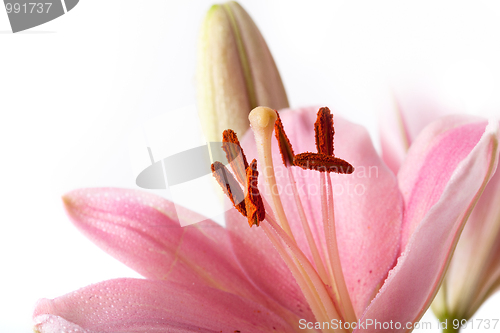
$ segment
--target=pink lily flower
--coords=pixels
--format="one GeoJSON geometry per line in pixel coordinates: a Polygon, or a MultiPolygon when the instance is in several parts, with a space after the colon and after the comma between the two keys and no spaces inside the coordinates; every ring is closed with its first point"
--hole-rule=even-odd
{"type": "MultiPolygon", "coordinates": [[[[258,183],[264,200],[265,216],[257,208],[257,226],[249,227],[247,220],[235,208],[227,211],[226,228],[209,221],[182,228],[178,224],[173,203],[152,194],[134,190],[104,188],[75,190],[64,197],[65,206],[72,221],[86,236],[108,253],[143,275],[145,279],[116,279],[95,284],[52,300],[42,299],[37,304],[33,315],[36,332],[84,332],[88,333],[129,332],[297,332],[301,331],[376,332],[382,329],[369,324],[401,323],[402,327],[391,327],[390,332],[404,332],[412,330],[407,325],[419,320],[435,296],[465,221],[497,166],[499,130],[482,119],[458,117],[440,119],[428,126],[414,142],[402,166],[397,178],[377,154],[365,129],[339,117],[335,117],[335,155],[349,162],[355,169],[351,175],[336,175],[290,166],[283,168],[277,142],[270,136],[276,115],[268,109],[258,108],[249,115],[257,145],[250,130],[241,141],[246,157],[258,159],[260,173],[258,183]],[[361,324],[357,329],[332,327],[341,320],[361,324]],[[326,328],[325,320],[333,325],[326,328]]],[[[296,152],[315,151],[315,132],[316,108],[282,111],[279,115],[296,152]]],[[[186,219],[196,215],[186,209],[178,213],[186,219]]]]}
{"type": "MultiPolygon", "coordinates": [[[[498,204],[500,197],[500,172],[496,172],[490,180],[476,206],[472,212],[465,226],[439,293],[432,305],[433,311],[440,320],[455,320],[459,322],[470,319],[484,302],[500,288],[500,211],[498,204]]],[[[407,146],[412,144],[417,134],[430,122],[445,114],[452,113],[442,106],[430,101],[428,97],[408,100],[404,99],[405,104],[395,108],[393,113],[384,115],[382,126],[382,144],[384,161],[397,173],[407,153],[407,146]]]]}

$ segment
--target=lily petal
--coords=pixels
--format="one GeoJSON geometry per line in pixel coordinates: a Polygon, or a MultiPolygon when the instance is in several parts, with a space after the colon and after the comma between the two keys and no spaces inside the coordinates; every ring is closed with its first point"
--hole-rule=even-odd
{"type": "Polygon", "coordinates": [[[440,301],[445,300],[438,296],[432,306],[433,309],[438,316],[444,315],[441,311],[446,310],[447,314],[453,318],[467,319],[471,318],[485,300],[499,288],[500,274],[500,213],[498,207],[500,200],[500,173],[498,169],[488,184],[468,220],[456,248],[443,284],[446,285],[446,303],[439,307],[440,301]]]}
{"type": "Polygon", "coordinates": [[[400,252],[399,248],[401,227],[403,216],[403,200],[395,176],[380,158],[373,146],[368,133],[362,126],[356,125],[337,117],[336,124],[336,155],[348,161],[356,168],[352,175],[337,175],[333,177],[334,187],[334,194],[340,190],[340,194],[335,196],[335,216],[337,228],[337,237],[343,270],[347,281],[347,285],[358,317],[360,317],[384,281],[390,269],[394,267],[396,259],[400,252]]]}
{"type": "Polygon", "coordinates": [[[113,188],[91,188],[76,190],[65,195],[63,199],[70,218],[80,231],[101,248],[145,277],[152,279],[167,279],[175,281],[202,282],[215,287],[232,289],[230,279],[238,276],[236,264],[231,257],[231,249],[224,228],[208,220],[192,226],[181,227],[178,221],[177,212],[189,221],[191,217],[196,218],[196,214],[188,210],[176,210],[174,204],[158,196],[141,191],[113,188]]]}
{"type": "Polygon", "coordinates": [[[398,175],[398,179],[405,202],[405,216],[403,222],[401,245],[401,250],[404,250],[412,233],[428,211],[439,199],[453,172],[461,161],[470,153],[481,137],[487,122],[481,118],[470,116],[455,115],[441,118],[427,126],[421,133],[418,139],[412,146],[398,175]]]}
{"type": "Polygon", "coordinates": [[[288,309],[295,314],[297,319],[306,319],[306,321],[314,321],[314,316],[297,283],[285,263],[266,236],[261,228],[254,227],[250,228],[246,219],[233,208],[226,213],[226,224],[231,236],[235,254],[238,259],[242,269],[244,270],[249,280],[269,299],[271,299],[283,308],[288,309]]]}
{"type": "MultiPolygon", "coordinates": [[[[159,279],[194,285],[203,285],[229,292],[253,300],[284,313],[284,317],[293,318],[287,308],[283,308],[269,300],[247,277],[234,257],[230,238],[226,229],[211,221],[207,221],[184,227],[179,225],[174,204],[158,196],[141,191],[111,188],[78,189],[66,195],[64,199],[69,216],[81,232],[105,251],[149,279],[159,279]]],[[[177,207],[177,213],[188,221],[191,217],[200,220],[194,212],[177,207]]],[[[272,277],[268,280],[275,284],[280,282],[272,277]]],[[[296,310],[294,303],[289,309],[296,310]]],[[[291,289],[296,285],[292,280],[291,289]]]]}
{"type": "Polygon", "coordinates": [[[86,287],[53,300],[42,299],[37,303],[34,313],[35,330],[41,333],[77,332],[88,333],[98,333],[187,332],[262,332],[293,331],[297,328],[291,328],[279,316],[260,305],[247,299],[206,286],[196,286],[160,281],[133,279],[117,279],[103,282],[86,287]]]}
{"type": "MultiPolygon", "coordinates": [[[[496,168],[498,160],[498,124],[491,123],[485,130],[485,123],[471,123],[457,127],[455,125],[461,122],[448,117],[449,127],[441,120],[440,126],[435,124],[416,140],[412,147],[399,175],[406,204],[410,211],[409,216],[413,218],[421,218],[396,266],[365,313],[362,320],[375,319],[379,322],[397,322],[404,326],[393,332],[404,332],[408,330],[404,325],[418,321],[432,301],[443,278],[451,256],[467,218],[496,168]],[[408,184],[414,184],[412,192],[408,184]],[[421,192],[419,188],[424,188],[428,192],[421,192]],[[416,158],[421,162],[415,163],[416,158]]],[[[358,332],[377,332],[376,327],[362,328],[358,332]]]]}
{"type": "Polygon", "coordinates": [[[392,107],[383,109],[379,118],[380,138],[383,159],[392,171],[397,174],[403,162],[409,148],[421,130],[434,120],[446,115],[452,113],[449,109],[435,101],[429,93],[423,92],[418,92],[418,89],[412,89],[412,94],[406,94],[398,93],[394,98],[394,102],[392,107]]]}
{"type": "MultiPolygon", "coordinates": [[[[403,202],[398,188],[396,179],[377,154],[366,130],[335,115],[335,155],[350,162],[355,168],[355,172],[351,175],[332,176],[335,205],[335,215],[340,258],[349,293],[356,312],[360,316],[377,291],[388,272],[394,265],[399,252],[400,232],[403,202]]],[[[318,244],[325,244],[322,221],[319,182],[319,172],[294,168],[293,170],[303,205],[315,239],[318,244]]],[[[315,151],[314,134],[314,125],[318,108],[306,108],[297,110],[283,110],[279,113],[295,152],[315,151]]],[[[277,143],[273,139],[273,157],[278,185],[281,189],[281,198],[293,232],[302,251],[311,259],[312,257],[302,228],[291,192],[286,169],[280,163],[281,159],[277,143]]],[[[245,153],[253,159],[257,154],[252,133],[243,138],[242,143],[245,153]]],[[[261,193],[268,195],[260,179],[261,193]]]]}
{"type": "Polygon", "coordinates": [[[399,103],[396,99],[392,107],[384,110],[383,114],[379,117],[380,121],[379,127],[380,129],[380,139],[382,151],[382,157],[384,161],[393,172],[397,174],[407,152],[413,139],[409,132],[407,120],[399,103]]]}

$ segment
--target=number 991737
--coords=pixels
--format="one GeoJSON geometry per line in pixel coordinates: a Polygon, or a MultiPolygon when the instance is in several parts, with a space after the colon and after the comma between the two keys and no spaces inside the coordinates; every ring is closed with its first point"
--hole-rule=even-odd
{"type": "Polygon", "coordinates": [[[36,14],[49,13],[52,3],[22,3],[24,4],[16,3],[6,3],[5,6],[6,10],[8,14],[14,13],[16,14],[20,13],[25,14],[36,14]]]}

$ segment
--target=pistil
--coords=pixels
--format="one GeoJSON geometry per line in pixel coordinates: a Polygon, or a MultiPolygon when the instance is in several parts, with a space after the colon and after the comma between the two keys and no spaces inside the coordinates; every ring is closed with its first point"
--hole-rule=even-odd
{"type": "Polygon", "coordinates": [[[281,226],[289,236],[289,237],[295,241],[294,237],[285,214],[279,194],[279,190],[277,184],[273,165],[271,143],[272,135],[277,117],[275,111],[266,107],[257,107],[250,112],[249,119],[254,133],[259,160],[261,161],[263,168],[263,175],[267,189],[272,199],[273,205],[273,210],[281,226]]]}

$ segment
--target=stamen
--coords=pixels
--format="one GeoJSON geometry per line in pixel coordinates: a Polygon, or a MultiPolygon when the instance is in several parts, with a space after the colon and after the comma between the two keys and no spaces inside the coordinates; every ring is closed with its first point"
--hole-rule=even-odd
{"type": "Polygon", "coordinates": [[[315,123],[315,138],[317,150],[320,154],[326,154],[324,155],[334,156],[334,143],[333,138],[334,138],[333,115],[328,107],[323,107],[318,110],[317,119],[315,123]]]}
{"type": "Polygon", "coordinates": [[[286,167],[293,165],[294,157],[294,152],[291,144],[286,134],[278,112],[276,110],[277,119],[275,123],[275,135],[279,145],[280,152],[282,157],[283,163],[286,167]]]}
{"type": "Polygon", "coordinates": [[[327,281],[327,275],[317,247],[311,232],[298,191],[292,169],[287,166],[293,165],[294,156],[295,156],[292,146],[287,136],[282,122],[278,112],[276,111],[277,118],[274,129],[276,138],[278,142],[281,155],[284,164],[287,168],[289,181],[291,185],[296,206],[306,238],[319,274],[325,284],[327,281]]]}
{"type": "Polygon", "coordinates": [[[334,292],[335,303],[339,305],[342,316],[344,312],[335,279],[334,268],[332,264],[330,246],[327,230],[328,226],[328,206],[326,192],[326,187],[324,175],[320,175],[320,190],[321,208],[323,224],[323,232],[325,236],[325,242],[326,248],[323,249],[328,270],[329,274],[330,282],[334,292]]]}
{"type": "MultiPolygon", "coordinates": [[[[341,319],[323,282],[307,258],[293,240],[289,238],[269,215],[266,215],[266,218],[262,226],[267,235],[269,231],[273,231],[277,238],[283,243],[285,248],[293,258],[295,264],[302,274],[311,285],[313,291],[319,299],[316,301],[323,306],[330,320],[339,320],[341,319]]],[[[277,249],[283,247],[283,245],[272,243],[277,249]]],[[[307,298],[307,295],[302,288],[303,293],[307,298]]],[[[272,242],[273,240],[269,237],[272,242]]],[[[308,299],[309,304],[311,304],[308,299]]]]}
{"type": "Polygon", "coordinates": [[[246,171],[248,167],[248,163],[245,155],[236,134],[233,130],[229,129],[223,132],[223,143],[222,148],[226,154],[227,161],[229,162],[239,182],[245,187],[246,171]]]}
{"type": "Polygon", "coordinates": [[[233,205],[242,215],[246,217],[247,215],[245,204],[245,198],[242,189],[233,176],[225,166],[220,162],[215,161],[211,166],[212,174],[222,188],[224,192],[228,197],[231,201],[233,205]]]}
{"type": "Polygon", "coordinates": [[[304,169],[316,170],[322,172],[332,172],[342,174],[349,174],[353,173],[354,169],[352,165],[345,160],[328,155],[326,155],[319,153],[313,153],[308,152],[295,155],[294,165],[298,166],[304,169]]]}
{"type": "Polygon", "coordinates": [[[310,279],[306,279],[306,278],[302,268],[296,264],[297,260],[292,259],[289,254],[279,240],[277,236],[275,236],[273,230],[267,227],[263,227],[265,233],[291,272],[311,309],[317,321],[325,322],[331,320],[328,317],[324,308],[315,289],[311,287],[310,279]]]}
{"type": "Polygon", "coordinates": [[[267,188],[272,198],[273,204],[273,210],[281,226],[290,237],[290,238],[294,239],[293,234],[288,223],[280,198],[273,167],[271,143],[272,134],[277,117],[275,111],[266,107],[257,107],[250,112],[249,119],[254,133],[259,159],[262,164],[263,162],[263,174],[267,188]]]}
{"type": "MultiPolygon", "coordinates": [[[[313,282],[305,270],[305,268],[294,253],[292,248],[296,247],[296,251],[300,252],[307,262],[308,261],[292,239],[288,236],[276,222],[273,216],[267,213],[262,225],[262,227],[266,235],[280,255],[296,280],[317,320],[323,318],[328,321],[329,319],[319,293],[323,288],[315,286],[313,282]]],[[[264,208],[271,212],[272,210],[270,207],[268,202],[263,198],[264,208]]],[[[335,307],[334,309],[334,314],[339,314],[335,307]]],[[[315,269],[311,267],[313,274],[315,269]]]]}
{"type": "MultiPolygon", "coordinates": [[[[335,216],[334,209],[334,202],[331,178],[327,173],[321,176],[326,178],[328,187],[328,192],[327,196],[328,202],[328,221],[325,225],[325,234],[330,260],[333,268],[333,272],[337,291],[340,298],[340,303],[344,319],[349,322],[356,322],[357,318],[349,295],[344,276],[341,264],[340,259],[336,234],[335,216]]],[[[322,185],[324,185],[324,181],[322,181],[322,185]]],[[[322,187],[326,190],[326,186],[322,187]]],[[[325,196],[325,193],[321,194],[325,196]]]]}
{"type": "Polygon", "coordinates": [[[265,217],[265,211],[262,199],[258,189],[258,179],[257,162],[255,158],[246,171],[246,192],[245,203],[247,214],[247,216],[250,227],[255,224],[255,225],[259,226],[261,221],[263,221],[265,217]]]}
{"type": "Polygon", "coordinates": [[[318,111],[317,120],[315,124],[315,133],[316,145],[318,152],[317,154],[307,152],[295,156],[294,164],[304,169],[310,169],[325,172],[320,178],[321,194],[321,201],[323,217],[323,221],[328,257],[327,266],[329,270],[333,286],[336,291],[337,303],[340,307],[340,311],[345,321],[350,322],[356,322],[357,320],[347,288],[344,277],[340,261],[336,236],[334,210],[334,202],[331,179],[329,173],[333,172],[341,174],[349,174],[353,173],[354,169],[351,164],[344,160],[334,157],[334,137],[333,116],[328,108],[324,107],[318,111]]]}
{"type": "Polygon", "coordinates": [[[292,169],[288,167],[288,175],[296,205],[297,209],[307,241],[313,257],[314,262],[317,268],[319,274],[323,282],[326,283],[328,282],[327,274],[322,260],[320,256],[318,248],[316,245],[306,216],[304,210],[296,184],[292,169]]]}
{"type": "MultiPolygon", "coordinates": [[[[334,157],[333,144],[333,116],[328,108],[320,108],[315,126],[315,136],[318,153],[307,152],[295,155],[278,113],[270,108],[258,107],[251,111],[249,118],[254,134],[264,180],[271,196],[273,205],[272,210],[260,193],[257,184],[258,179],[257,162],[255,158],[249,166],[235,132],[229,129],[223,133],[223,148],[238,180],[245,189],[244,193],[234,177],[221,162],[216,162],[211,166],[214,176],[240,213],[247,217],[250,227],[254,225],[262,226],[265,233],[287,265],[296,280],[317,320],[326,322],[332,320],[353,322],[357,320],[348,292],[340,263],[335,228],[332,186],[329,173],[351,174],[354,170],[353,166],[344,160],[334,157]],[[286,167],[294,165],[307,169],[326,172],[320,176],[321,186],[321,197],[326,245],[322,243],[325,256],[326,269],[314,240],[296,185],[292,170],[288,167],[288,174],[298,212],[307,241],[313,257],[316,269],[298,246],[291,231],[281,201],[273,167],[271,143],[273,130],[275,130],[283,162],[286,167]],[[279,226],[274,219],[276,215],[279,226]],[[328,180],[328,192],[327,190],[326,179],[328,180]],[[326,284],[331,282],[331,288],[326,284]]],[[[338,332],[352,332],[343,327],[338,332]]]]}

